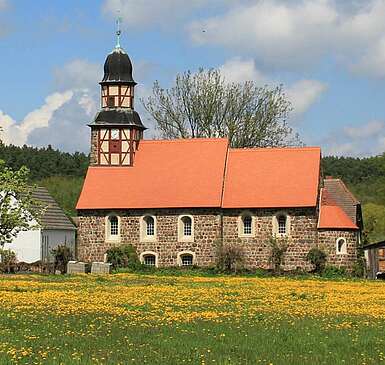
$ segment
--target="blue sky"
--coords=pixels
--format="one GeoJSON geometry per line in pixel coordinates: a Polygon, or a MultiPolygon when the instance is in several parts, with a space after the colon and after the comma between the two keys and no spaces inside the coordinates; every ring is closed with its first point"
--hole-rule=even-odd
{"type": "MultiPolygon", "coordinates": [[[[282,83],[294,108],[289,122],[307,145],[321,145],[324,154],[363,156],[379,154],[385,152],[385,0],[353,0],[349,1],[315,0],[183,0],[84,0],[80,1],[16,0],[0,0],[0,43],[1,59],[0,124],[3,129],[1,138],[7,143],[43,146],[49,144],[66,151],[89,151],[89,131],[87,125],[99,107],[99,82],[102,76],[102,66],[107,54],[115,45],[115,20],[118,8],[123,19],[122,45],[133,61],[138,96],[145,96],[150,93],[152,84],[157,78],[163,86],[170,86],[177,72],[215,67],[220,68],[225,78],[231,81],[253,80],[258,83],[273,85],[282,83]]],[[[155,134],[152,123],[137,101],[136,105],[144,121],[150,128],[148,139],[155,134]]]]}

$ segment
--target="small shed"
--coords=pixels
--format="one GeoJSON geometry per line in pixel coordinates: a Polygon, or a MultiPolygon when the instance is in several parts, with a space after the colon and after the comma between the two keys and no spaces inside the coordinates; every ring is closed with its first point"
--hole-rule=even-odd
{"type": "Polygon", "coordinates": [[[376,243],[370,244],[363,247],[368,267],[368,277],[373,279],[376,278],[376,274],[379,272],[385,272],[385,241],[381,241],[376,243]]]}
{"type": "Polygon", "coordinates": [[[57,203],[49,193],[45,187],[38,187],[33,193],[33,198],[41,202],[46,209],[41,220],[41,228],[34,230],[20,232],[16,238],[12,242],[5,245],[5,248],[15,251],[18,262],[23,262],[32,263],[37,261],[48,262],[53,262],[53,256],[51,251],[59,245],[66,245],[70,247],[71,251],[75,254],[75,238],[76,228],[57,203]]]}

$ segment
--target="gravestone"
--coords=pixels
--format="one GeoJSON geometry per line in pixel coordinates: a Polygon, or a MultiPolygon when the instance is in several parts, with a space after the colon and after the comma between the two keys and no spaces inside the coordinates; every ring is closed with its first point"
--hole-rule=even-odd
{"type": "Polygon", "coordinates": [[[91,273],[94,274],[109,274],[111,271],[111,265],[110,263],[100,262],[93,262],[91,268],[91,273]]]}
{"type": "Polygon", "coordinates": [[[86,269],[86,264],[83,262],[73,261],[69,261],[67,265],[67,273],[70,274],[85,273],[86,269]]]}

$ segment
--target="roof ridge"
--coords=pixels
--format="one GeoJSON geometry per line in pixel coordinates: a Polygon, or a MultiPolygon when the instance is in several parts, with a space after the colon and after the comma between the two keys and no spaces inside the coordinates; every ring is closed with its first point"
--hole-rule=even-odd
{"type": "Polygon", "coordinates": [[[189,143],[187,142],[193,143],[202,142],[227,141],[228,143],[228,138],[179,138],[177,139],[161,139],[155,140],[157,139],[147,140],[142,140],[141,139],[140,144],[145,143],[145,144],[154,143],[158,143],[162,142],[163,143],[189,143]]]}
{"type": "Polygon", "coordinates": [[[230,148],[228,149],[232,152],[261,152],[282,151],[300,151],[321,150],[321,147],[314,146],[312,147],[262,147],[242,148],[230,148]]]}

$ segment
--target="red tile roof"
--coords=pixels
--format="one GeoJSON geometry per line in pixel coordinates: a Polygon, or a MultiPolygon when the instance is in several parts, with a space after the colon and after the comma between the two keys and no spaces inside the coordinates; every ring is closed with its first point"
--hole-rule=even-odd
{"type": "Polygon", "coordinates": [[[246,149],[230,149],[228,159],[224,190],[224,197],[222,206],[226,208],[245,207],[311,207],[317,205],[321,152],[319,147],[308,147],[304,148],[268,148],[246,149]]]}
{"type": "Polygon", "coordinates": [[[323,229],[358,229],[358,227],[340,206],[334,199],[332,194],[325,188],[321,188],[320,210],[319,215],[318,228],[323,229]]]}
{"type": "Polygon", "coordinates": [[[136,153],[133,167],[90,167],[76,209],[180,208],[203,207],[243,208],[272,207],[313,207],[317,205],[320,165],[320,151],[319,147],[298,148],[228,149],[228,139],[193,139],[167,141],[163,140],[149,141],[141,141],[139,149],[136,153]]]}
{"type": "Polygon", "coordinates": [[[198,207],[219,207],[221,202],[223,179],[228,143],[227,139],[187,139],[183,140],[167,140],[141,141],[139,148],[135,155],[134,167],[89,167],[80,197],[77,204],[77,209],[159,208],[198,207]]]}

